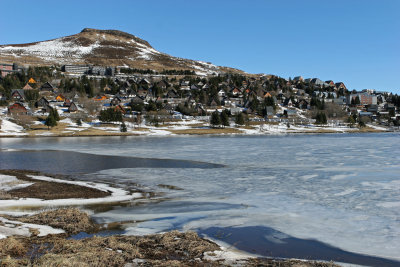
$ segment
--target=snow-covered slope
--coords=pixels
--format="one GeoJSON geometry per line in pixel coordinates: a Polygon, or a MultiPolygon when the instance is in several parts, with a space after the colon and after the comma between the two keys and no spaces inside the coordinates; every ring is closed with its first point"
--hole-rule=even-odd
{"type": "Polygon", "coordinates": [[[126,65],[135,68],[143,68],[157,70],[170,69],[193,70],[198,74],[206,74],[219,73],[227,70],[235,72],[241,71],[224,67],[222,68],[210,63],[174,57],[156,50],[146,41],[135,36],[127,33],[115,30],[106,30],[86,29],[77,34],[46,41],[25,44],[9,45],[0,45],[0,61],[34,64],[89,64],[115,66],[121,66],[126,65]]]}

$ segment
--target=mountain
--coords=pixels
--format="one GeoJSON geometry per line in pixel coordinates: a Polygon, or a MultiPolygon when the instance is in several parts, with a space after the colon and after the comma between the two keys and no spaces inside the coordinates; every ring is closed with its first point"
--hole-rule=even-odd
{"type": "Polygon", "coordinates": [[[205,62],[174,57],[156,50],[146,41],[138,37],[131,34],[116,30],[102,30],[85,28],[80,33],[68,36],[50,40],[23,44],[0,45],[0,61],[13,62],[24,64],[45,65],[84,64],[88,64],[110,66],[128,66],[132,68],[149,69],[160,71],[165,69],[193,70],[199,75],[228,72],[244,73],[242,71],[231,68],[218,66],[205,62]]]}

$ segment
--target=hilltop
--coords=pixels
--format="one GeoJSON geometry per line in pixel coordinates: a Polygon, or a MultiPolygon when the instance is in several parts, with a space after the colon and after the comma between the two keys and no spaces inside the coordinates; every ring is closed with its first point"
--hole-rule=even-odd
{"type": "Polygon", "coordinates": [[[116,30],[104,30],[85,28],[80,33],[50,40],[23,44],[0,45],[0,61],[11,62],[15,62],[20,64],[41,65],[86,64],[114,66],[128,66],[132,68],[145,69],[149,69],[157,71],[174,69],[181,70],[191,70],[201,75],[210,74],[217,74],[226,72],[243,73],[245,72],[235,69],[226,67],[222,67],[206,62],[175,57],[158,51],[151,46],[148,42],[134,35],[124,32],[116,30]]]}

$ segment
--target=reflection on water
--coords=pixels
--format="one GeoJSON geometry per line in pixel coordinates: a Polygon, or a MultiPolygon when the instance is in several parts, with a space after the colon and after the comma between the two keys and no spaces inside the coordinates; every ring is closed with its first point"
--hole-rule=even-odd
{"type": "Polygon", "coordinates": [[[133,168],[143,167],[148,168],[213,168],[223,167],[223,165],[193,161],[166,159],[156,159],[118,156],[98,155],[68,151],[49,150],[39,151],[34,151],[0,151],[0,169],[17,169],[34,170],[54,174],[73,174],[90,173],[102,170],[110,169],[133,168]]]}

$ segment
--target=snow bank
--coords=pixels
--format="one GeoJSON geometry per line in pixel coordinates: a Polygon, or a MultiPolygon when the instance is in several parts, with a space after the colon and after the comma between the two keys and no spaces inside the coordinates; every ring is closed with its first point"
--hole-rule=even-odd
{"type": "Polygon", "coordinates": [[[99,183],[84,182],[76,181],[68,181],[57,179],[52,178],[44,176],[39,176],[29,175],[29,177],[37,180],[53,182],[71,184],[97,189],[106,192],[110,192],[111,196],[106,197],[102,198],[82,199],[72,198],[74,199],[67,199],[45,200],[33,198],[26,198],[14,200],[0,200],[0,208],[21,207],[38,207],[61,206],[86,205],[92,204],[107,203],[127,201],[143,197],[142,193],[136,193],[130,194],[129,192],[122,189],[114,188],[108,185],[99,183]]]}
{"type": "Polygon", "coordinates": [[[49,226],[43,225],[24,223],[18,221],[14,221],[6,219],[2,217],[0,217],[0,221],[5,225],[3,226],[0,225],[0,239],[5,238],[9,236],[18,235],[29,237],[31,234],[30,229],[37,229],[39,232],[38,236],[42,237],[51,234],[58,234],[65,233],[65,231],[61,229],[57,229],[49,226]]]}

